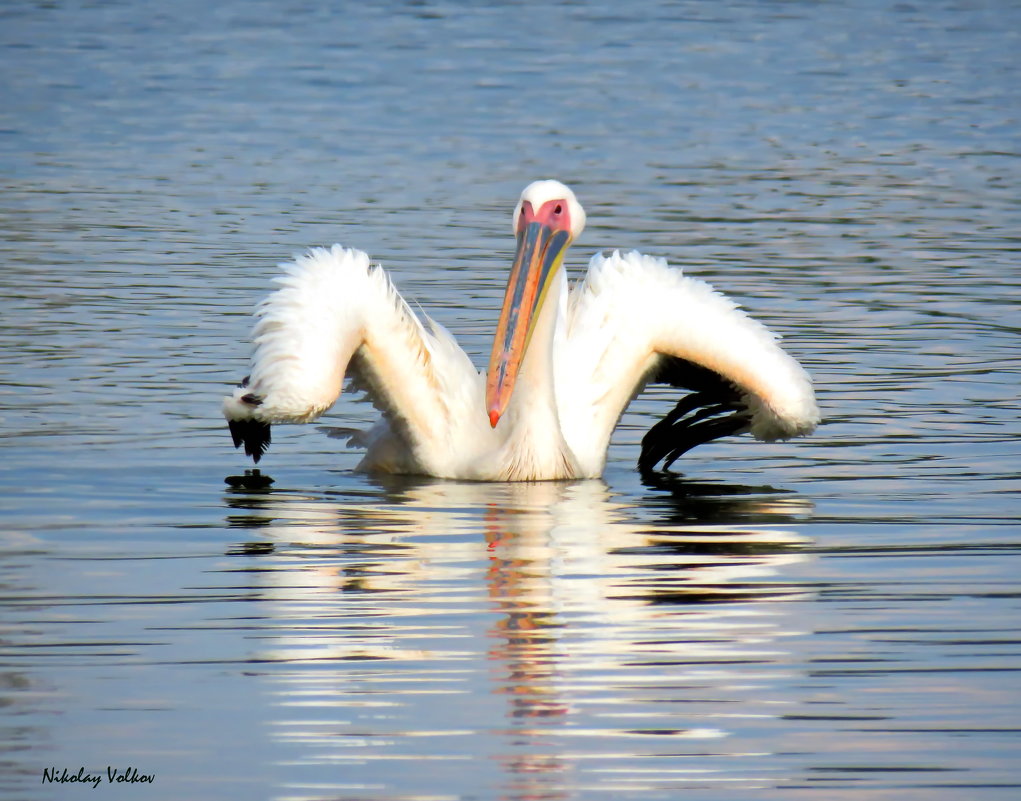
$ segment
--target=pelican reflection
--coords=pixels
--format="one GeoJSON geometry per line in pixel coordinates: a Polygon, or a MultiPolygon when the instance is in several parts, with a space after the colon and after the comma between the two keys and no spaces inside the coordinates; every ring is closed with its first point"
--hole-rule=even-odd
{"type": "Polygon", "coordinates": [[[259,549],[249,542],[237,553],[259,553],[273,564],[258,571],[271,635],[263,639],[257,659],[283,665],[273,703],[281,708],[280,738],[341,759],[354,758],[358,749],[339,748],[337,737],[321,737],[305,726],[296,708],[329,704],[343,709],[332,735],[379,726],[377,734],[389,743],[434,734],[436,704],[448,712],[443,724],[463,734],[466,751],[478,736],[503,738],[497,754],[517,798],[540,792],[552,798],[566,755],[563,738],[607,731],[626,736],[653,729],[696,741],[726,736],[726,727],[702,717],[663,724],[663,695],[698,702],[746,684],[756,665],[782,663],[783,638],[792,632],[784,602],[801,592],[782,572],[804,557],[804,539],[783,526],[808,511],[803,502],[758,491],[717,499],[720,519],[757,520],[756,525],[669,522],[678,517],[667,494],[643,509],[621,502],[602,481],[485,484],[393,479],[352,496],[276,492],[228,494],[232,522],[260,541],[259,549]],[[401,729],[366,712],[383,702],[403,711],[401,729]],[[472,705],[442,703],[445,696],[471,694],[472,705]],[[490,702],[479,702],[478,681],[484,681],[490,702]]]}

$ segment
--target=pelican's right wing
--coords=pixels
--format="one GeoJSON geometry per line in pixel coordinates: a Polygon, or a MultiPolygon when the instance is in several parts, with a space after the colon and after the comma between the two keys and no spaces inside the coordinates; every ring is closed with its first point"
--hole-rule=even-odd
{"type": "Polygon", "coordinates": [[[256,346],[250,374],[222,404],[236,447],[243,446],[257,462],[270,442],[270,423],[305,423],[316,419],[337,401],[346,374],[350,374],[384,416],[412,463],[429,459],[432,451],[442,451],[452,423],[475,404],[478,417],[483,420],[480,375],[447,331],[427,318],[427,329],[397,292],[382,267],[371,265],[366,253],[334,245],[331,249],[315,248],[281,266],[285,273],[276,280],[281,286],[259,305],[252,339],[256,346]]]}
{"type": "Polygon", "coordinates": [[[812,432],[820,418],[808,373],[776,343],[777,337],[705,282],[688,277],[662,260],[637,253],[616,253],[595,256],[583,281],[571,291],[567,314],[568,326],[557,363],[558,384],[571,388],[559,397],[561,422],[569,445],[590,474],[600,472],[610,434],[630,401],[649,383],[664,383],[691,391],[664,420],[645,436],[639,466],[647,470],[663,459],[667,465],[691,447],[722,436],[747,431],[762,440],[784,439],[812,432]]]}

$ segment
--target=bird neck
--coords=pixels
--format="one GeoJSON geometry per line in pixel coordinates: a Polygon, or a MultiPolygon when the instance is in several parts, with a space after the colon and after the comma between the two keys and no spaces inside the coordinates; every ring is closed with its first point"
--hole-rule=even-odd
{"type": "Polygon", "coordinates": [[[524,420],[537,421],[549,416],[559,430],[559,421],[557,413],[553,363],[554,341],[559,320],[563,281],[561,276],[552,282],[535,322],[528,348],[524,355],[514,391],[509,404],[508,413],[520,424],[524,420]]]}
{"type": "Polygon", "coordinates": [[[575,460],[563,437],[557,406],[554,373],[554,347],[559,328],[565,324],[566,276],[562,273],[551,285],[535,323],[528,349],[525,354],[507,412],[508,445],[512,451],[514,463],[527,473],[534,468],[545,477],[567,478],[576,474],[575,460]]]}

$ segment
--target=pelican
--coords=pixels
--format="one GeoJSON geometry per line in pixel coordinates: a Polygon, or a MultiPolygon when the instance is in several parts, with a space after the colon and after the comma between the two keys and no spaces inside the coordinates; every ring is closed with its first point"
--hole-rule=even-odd
{"type": "Polygon", "coordinates": [[[820,419],[811,382],[801,366],[778,346],[776,337],[705,282],[687,276],[661,259],[632,252],[593,256],[584,279],[569,289],[563,258],[569,246],[582,232],[587,216],[572,191],[557,180],[541,180],[527,185],[512,213],[517,246],[486,374],[478,371],[447,330],[429,318],[420,318],[399,295],[387,274],[363,252],[338,246],[312,249],[282,266],[279,287],[257,308],[251,372],[222,404],[234,442],[257,462],[270,444],[270,424],[313,422],[334,404],[348,375],[383,415],[369,431],[352,433],[351,441],[368,449],[357,470],[485,481],[527,481],[599,477],[603,473],[610,436],[629,403],[649,384],[666,384],[690,392],[644,436],[637,467],[647,472],[663,461],[665,469],[695,445],[745,431],[762,441],[780,440],[811,433],[820,419]]]}

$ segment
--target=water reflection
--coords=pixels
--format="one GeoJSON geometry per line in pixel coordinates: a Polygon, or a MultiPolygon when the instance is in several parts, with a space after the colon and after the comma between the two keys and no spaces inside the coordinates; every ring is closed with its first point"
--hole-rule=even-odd
{"type": "MultiPolygon", "coordinates": [[[[656,741],[669,737],[672,751],[732,760],[742,749],[713,745],[732,735],[727,719],[762,716],[762,709],[737,714],[731,707],[784,662],[783,638],[793,632],[785,610],[803,592],[782,577],[784,568],[804,558],[804,540],[781,525],[808,510],[792,497],[771,498],[758,488],[715,487],[716,519],[771,519],[773,528],[682,522],[689,498],[709,500],[713,487],[678,483],[656,501],[654,519],[644,520],[599,481],[483,484],[387,479],[373,499],[275,491],[260,493],[229,491],[230,523],[259,539],[238,543],[232,554],[272,556],[272,564],[258,572],[271,618],[256,660],[271,664],[274,738],[297,751],[292,757],[307,765],[345,763],[347,776],[367,759],[439,758],[429,741],[443,741],[443,759],[468,760],[480,750],[495,756],[502,769],[501,792],[513,798],[558,797],[565,770],[593,781],[611,764],[663,758],[656,741]],[[586,750],[601,760],[590,765],[571,743],[586,737],[586,750]],[[497,738],[500,744],[479,749],[479,736],[497,738]]],[[[700,782],[723,779],[721,774],[700,764],[700,782]]]]}

